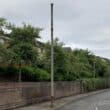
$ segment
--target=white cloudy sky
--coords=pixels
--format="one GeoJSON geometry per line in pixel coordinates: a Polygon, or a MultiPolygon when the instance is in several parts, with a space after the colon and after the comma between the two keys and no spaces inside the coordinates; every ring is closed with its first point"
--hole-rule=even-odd
{"type": "MultiPolygon", "coordinates": [[[[92,51],[96,54],[102,56],[110,58],[110,0],[54,0],[55,4],[54,9],[54,19],[55,37],[57,37],[62,41],[68,46],[70,46],[73,48],[83,48],[87,49],[87,48],[92,51]]],[[[50,40],[50,1],[52,0],[0,0],[0,16],[5,18],[9,21],[18,25],[19,25],[24,21],[33,25],[44,28],[44,29],[41,34],[43,42],[44,41],[50,40]]]]}

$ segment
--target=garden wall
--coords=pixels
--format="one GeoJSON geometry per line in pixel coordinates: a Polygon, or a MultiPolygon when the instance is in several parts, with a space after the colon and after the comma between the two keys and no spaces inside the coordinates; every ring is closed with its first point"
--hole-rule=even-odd
{"type": "MultiPolygon", "coordinates": [[[[50,99],[50,83],[48,82],[38,82],[36,83],[0,83],[0,110],[10,109],[26,105],[34,103],[36,103],[48,100],[50,99]]],[[[59,98],[68,96],[73,95],[79,94],[83,92],[82,84],[81,81],[78,81],[74,82],[55,82],[55,98],[59,98]]]]}

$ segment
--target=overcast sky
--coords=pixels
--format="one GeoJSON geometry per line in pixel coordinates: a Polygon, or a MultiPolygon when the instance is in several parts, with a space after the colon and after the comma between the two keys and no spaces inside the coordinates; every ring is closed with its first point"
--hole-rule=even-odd
{"type": "MultiPolygon", "coordinates": [[[[70,46],[73,48],[82,48],[87,49],[87,48],[96,54],[101,56],[110,58],[110,0],[54,0],[55,3],[54,8],[54,31],[55,37],[57,37],[62,41],[68,46],[70,46]]],[[[52,0],[0,0],[0,16],[5,18],[9,21],[18,25],[19,25],[23,22],[24,22],[40,27],[44,29],[41,34],[42,40],[45,41],[50,40],[50,1],[52,0]]]]}

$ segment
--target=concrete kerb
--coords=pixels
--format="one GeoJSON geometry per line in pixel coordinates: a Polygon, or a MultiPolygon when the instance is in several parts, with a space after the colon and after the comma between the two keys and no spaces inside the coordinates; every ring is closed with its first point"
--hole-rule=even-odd
{"type": "Polygon", "coordinates": [[[99,94],[105,92],[109,91],[110,89],[106,89],[98,91],[88,93],[82,94],[75,96],[74,95],[72,100],[68,100],[68,101],[62,104],[57,106],[53,109],[49,109],[52,110],[58,110],[63,107],[74,102],[82,99],[90,96],[99,94]]]}

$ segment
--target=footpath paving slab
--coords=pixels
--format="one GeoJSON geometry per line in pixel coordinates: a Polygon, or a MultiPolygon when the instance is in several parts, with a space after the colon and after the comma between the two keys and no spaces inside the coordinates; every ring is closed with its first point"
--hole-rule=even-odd
{"type": "Polygon", "coordinates": [[[110,90],[110,89],[104,89],[106,90],[102,90],[88,93],[84,94],[76,95],[77,96],[72,96],[60,99],[56,100],[54,104],[54,108],[51,108],[50,105],[50,101],[42,103],[32,105],[28,106],[15,109],[13,110],[57,110],[62,107],[66,105],[67,104],[73,103],[73,102],[81,99],[89,96],[99,94],[103,92],[105,92],[109,90],[110,90]]]}

